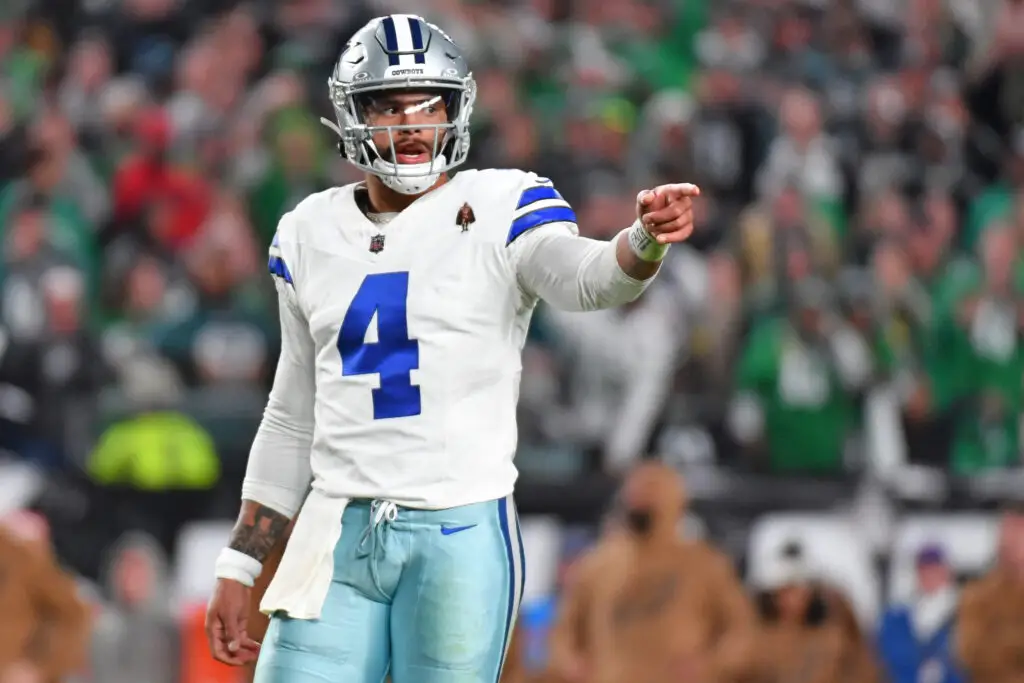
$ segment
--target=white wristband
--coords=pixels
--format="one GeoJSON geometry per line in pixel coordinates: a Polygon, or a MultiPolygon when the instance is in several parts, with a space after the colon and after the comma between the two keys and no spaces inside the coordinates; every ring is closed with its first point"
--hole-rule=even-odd
{"type": "Polygon", "coordinates": [[[634,254],[642,261],[651,262],[658,262],[664,259],[670,245],[659,244],[643,226],[641,221],[637,219],[629,230],[627,237],[629,245],[634,254]]]}
{"type": "Polygon", "coordinates": [[[239,551],[225,547],[220,553],[215,564],[215,574],[217,579],[227,579],[236,581],[251,588],[262,571],[262,564],[254,558],[239,551]]]}

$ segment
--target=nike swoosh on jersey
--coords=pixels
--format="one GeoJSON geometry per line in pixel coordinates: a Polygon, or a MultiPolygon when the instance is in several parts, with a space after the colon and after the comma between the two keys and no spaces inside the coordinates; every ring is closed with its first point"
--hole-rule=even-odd
{"type": "Polygon", "coordinates": [[[471,524],[471,525],[451,527],[445,526],[441,526],[441,533],[444,535],[449,535],[453,534],[473,528],[477,526],[477,524],[471,524]]]}

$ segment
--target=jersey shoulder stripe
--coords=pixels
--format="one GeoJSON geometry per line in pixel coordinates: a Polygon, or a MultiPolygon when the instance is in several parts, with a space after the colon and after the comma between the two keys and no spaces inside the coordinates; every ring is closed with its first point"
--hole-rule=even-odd
{"type": "Polygon", "coordinates": [[[525,189],[521,194],[515,210],[519,212],[540,201],[549,200],[564,200],[558,191],[551,185],[537,185],[525,189]]]}
{"type": "Polygon", "coordinates": [[[279,250],[275,247],[271,247],[268,263],[269,272],[274,276],[281,279],[285,282],[294,286],[293,277],[287,265],[281,255],[279,250]]]}
{"type": "Polygon", "coordinates": [[[570,205],[560,194],[547,179],[539,178],[520,194],[506,242],[506,247],[530,230],[550,223],[563,222],[576,223],[577,219],[575,213],[570,205]]]}
{"type": "Polygon", "coordinates": [[[273,238],[269,251],[268,269],[272,276],[282,279],[285,282],[294,286],[293,278],[289,268],[285,262],[281,251],[280,242],[280,232],[276,232],[273,238]]]}

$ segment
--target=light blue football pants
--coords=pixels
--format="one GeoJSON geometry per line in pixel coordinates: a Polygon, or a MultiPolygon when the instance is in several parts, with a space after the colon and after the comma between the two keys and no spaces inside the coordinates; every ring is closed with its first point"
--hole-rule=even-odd
{"type": "Polygon", "coordinates": [[[400,508],[383,501],[353,501],[344,512],[342,534],[335,550],[334,576],[319,620],[297,620],[275,615],[265,636],[254,683],[381,683],[390,672],[392,683],[495,683],[499,677],[523,590],[524,562],[520,530],[512,496],[503,499],[437,511],[400,508]]]}

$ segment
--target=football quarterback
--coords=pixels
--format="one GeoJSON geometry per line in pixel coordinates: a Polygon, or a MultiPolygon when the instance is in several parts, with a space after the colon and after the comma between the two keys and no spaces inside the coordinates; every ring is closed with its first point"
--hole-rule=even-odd
{"type": "Polygon", "coordinates": [[[467,170],[451,173],[467,160],[476,87],[461,49],[444,32],[419,16],[391,15],[374,19],[347,42],[328,84],[336,121],[324,121],[337,135],[340,155],[365,173],[365,181],[311,195],[281,219],[268,261],[280,299],[282,348],[271,394],[250,454],[238,522],[216,565],[217,587],[208,609],[207,630],[215,658],[233,665],[257,659],[258,683],[380,683],[389,671],[393,683],[495,682],[499,676],[523,589],[524,555],[513,498],[521,353],[535,304],[541,299],[564,309],[583,311],[618,306],[638,298],[653,278],[670,244],[687,239],[693,228],[693,184],[665,185],[637,194],[637,220],[609,242],[580,237],[573,209],[548,179],[521,170],[467,170]],[[245,633],[251,587],[293,517],[295,524],[282,559],[260,606],[272,620],[262,645],[245,633]]]}

